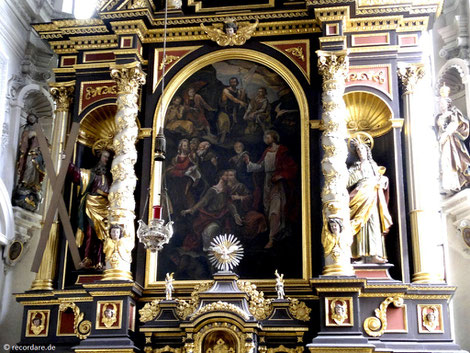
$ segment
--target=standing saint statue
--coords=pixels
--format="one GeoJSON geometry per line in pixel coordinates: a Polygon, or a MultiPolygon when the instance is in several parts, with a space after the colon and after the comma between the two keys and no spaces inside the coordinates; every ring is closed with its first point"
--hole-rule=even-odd
{"type": "Polygon", "coordinates": [[[277,299],[284,299],[285,294],[284,289],[284,278],[283,280],[284,274],[279,274],[276,268],[275,273],[276,279],[276,283],[275,287],[277,294],[277,299]]]}
{"type": "Polygon", "coordinates": [[[441,175],[442,189],[447,192],[456,192],[460,190],[464,187],[470,185],[470,155],[464,142],[469,136],[469,130],[470,124],[467,118],[463,116],[462,112],[457,108],[451,104],[451,100],[448,96],[450,91],[449,87],[443,85],[440,90],[440,112],[436,118],[436,123],[438,131],[438,138],[441,154],[441,175]]]}
{"type": "Polygon", "coordinates": [[[83,259],[79,266],[86,269],[93,268],[100,270],[103,269],[104,260],[103,251],[103,242],[107,236],[107,230],[108,208],[109,203],[108,198],[109,189],[111,185],[111,178],[109,166],[110,152],[106,150],[98,152],[99,160],[96,166],[91,169],[87,169],[79,168],[72,164],[69,165],[68,173],[74,183],[80,185],[79,192],[78,227],[76,234],[76,242],[79,249],[84,243],[83,259]]]}
{"type": "Polygon", "coordinates": [[[42,154],[39,148],[39,143],[34,129],[38,121],[38,117],[32,113],[27,116],[27,121],[20,139],[19,150],[20,154],[17,165],[17,186],[14,192],[12,200],[13,204],[29,211],[36,211],[42,199],[41,191],[42,187],[42,183],[45,175],[45,165],[42,154]]]}
{"type": "Polygon", "coordinates": [[[173,271],[170,275],[170,273],[166,273],[165,282],[165,292],[166,300],[172,300],[172,293],[174,289],[173,283],[174,279],[173,277],[174,275],[173,271]]]}
{"type": "Polygon", "coordinates": [[[357,263],[361,262],[366,263],[387,263],[385,248],[384,235],[388,233],[390,227],[393,223],[387,206],[388,198],[388,178],[384,175],[385,167],[379,167],[372,157],[371,150],[373,146],[373,139],[368,133],[360,132],[349,140],[349,145],[356,153],[359,160],[352,165],[349,169],[349,174],[348,187],[350,191],[350,203],[349,201],[351,226],[353,237],[353,243],[351,249],[353,258],[357,263]]]}

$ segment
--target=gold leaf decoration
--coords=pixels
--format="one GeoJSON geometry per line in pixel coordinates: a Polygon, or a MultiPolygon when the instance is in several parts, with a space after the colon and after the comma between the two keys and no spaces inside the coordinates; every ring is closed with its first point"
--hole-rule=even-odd
{"type": "Polygon", "coordinates": [[[386,103],[380,98],[372,93],[364,92],[351,92],[343,95],[347,110],[347,126],[349,134],[352,134],[358,131],[363,131],[368,133],[374,137],[381,136],[388,132],[392,127],[392,112],[386,103]]]}

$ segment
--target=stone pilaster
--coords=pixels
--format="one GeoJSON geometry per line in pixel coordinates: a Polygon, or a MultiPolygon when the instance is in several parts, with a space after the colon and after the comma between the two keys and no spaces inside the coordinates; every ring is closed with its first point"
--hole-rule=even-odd
{"type": "MultiPolygon", "coordinates": [[[[113,179],[109,195],[109,225],[122,225],[124,232],[123,238],[114,244],[109,243],[108,247],[113,245],[116,250],[110,251],[105,250],[107,267],[105,271],[103,280],[132,280],[130,269],[131,262],[130,253],[135,244],[134,210],[135,206],[134,192],[137,180],[134,168],[137,158],[137,152],[135,146],[138,133],[137,119],[138,109],[138,97],[140,85],[145,84],[145,75],[139,62],[135,62],[127,64],[111,66],[111,77],[117,81],[117,112],[115,117],[116,131],[113,142],[113,147],[115,154],[112,164],[111,171],[113,179]]],[[[106,242],[110,239],[105,239],[105,248],[106,242]]]]}
{"type": "Polygon", "coordinates": [[[324,178],[324,185],[322,190],[323,220],[322,241],[325,251],[325,266],[322,275],[337,276],[350,276],[355,274],[350,263],[351,253],[352,235],[350,227],[349,196],[347,190],[348,172],[346,164],[347,154],[347,142],[346,109],[343,97],[345,86],[345,80],[349,64],[348,57],[346,51],[333,52],[317,51],[318,57],[318,69],[323,78],[322,95],[323,114],[321,123],[323,130],[321,141],[324,152],[324,156],[321,162],[322,171],[324,178]],[[328,227],[329,219],[337,219],[342,225],[342,230],[335,234],[328,227]]]}
{"type": "Polygon", "coordinates": [[[429,95],[432,90],[426,91],[425,86],[431,87],[429,82],[426,82],[426,71],[423,64],[402,64],[397,71],[402,84],[403,94],[403,111],[405,123],[405,145],[408,193],[409,214],[411,233],[414,271],[412,277],[413,283],[439,283],[443,281],[442,276],[437,269],[443,265],[443,253],[438,249],[439,237],[442,232],[438,207],[433,207],[433,201],[427,196],[439,194],[438,177],[434,172],[438,164],[438,159],[434,160],[430,156],[439,156],[439,151],[432,152],[437,141],[433,130],[434,120],[432,109],[434,105],[429,105],[429,95]]]}
{"type": "MultiPolygon", "coordinates": [[[[61,165],[62,159],[62,155],[65,145],[68,124],[70,107],[72,102],[75,85],[75,80],[70,82],[56,83],[50,84],[50,92],[55,101],[56,106],[51,147],[51,158],[54,164],[55,170],[58,171],[61,165]]],[[[59,235],[59,227],[56,213],[54,222],[51,228],[43,259],[36,277],[31,286],[31,290],[53,290],[53,281],[56,274],[57,266],[59,235]]],[[[49,179],[47,182],[46,196],[44,202],[44,211],[43,220],[45,218],[53,192],[51,187],[49,179]]]]}

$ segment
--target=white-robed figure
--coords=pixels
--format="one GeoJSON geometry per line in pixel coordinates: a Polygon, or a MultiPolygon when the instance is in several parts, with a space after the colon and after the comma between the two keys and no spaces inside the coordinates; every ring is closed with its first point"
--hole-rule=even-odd
{"type": "Polygon", "coordinates": [[[380,263],[387,263],[387,258],[385,248],[384,236],[388,231],[393,222],[388,209],[386,193],[388,189],[388,178],[384,175],[385,167],[379,167],[372,157],[371,150],[373,146],[373,139],[369,134],[362,132],[358,132],[355,137],[350,139],[349,144],[351,148],[355,151],[359,160],[352,165],[349,169],[349,174],[348,187],[350,191],[350,215],[351,227],[353,235],[353,243],[351,249],[353,259],[357,262],[380,263]]]}
{"type": "Polygon", "coordinates": [[[174,278],[173,279],[174,274],[173,271],[170,275],[170,273],[166,273],[165,282],[165,299],[168,300],[172,300],[172,295],[174,288],[173,284],[174,278]]]}

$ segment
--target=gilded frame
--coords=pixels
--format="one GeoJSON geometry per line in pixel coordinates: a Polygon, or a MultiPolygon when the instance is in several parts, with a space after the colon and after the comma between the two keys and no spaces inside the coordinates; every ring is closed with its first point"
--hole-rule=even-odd
{"type": "MultiPolygon", "coordinates": [[[[301,151],[301,185],[302,193],[301,197],[302,213],[302,279],[286,279],[286,287],[309,286],[309,280],[312,270],[311,265],[312,261],[311,256],[310,197],[309,142],[309,116],[307,99],[300,83],[294,75],[286,66],[279,61],[264,53],[248,49],[236,48],[215,51],[204,55],[191,62],[179,71],[166,86],[165,91],[158,102],[154,113],[152,147],[152,161],[154,157],[156,134],[164,125],[164,115],[158,112],[166,112],[173,96],[187,78],[206,66],[224,60],[237,59],[250,61],[264,65],[274,71],[285,81],[292,91],[299,105],[300,117],[301,151]]],[[[158,254],[147,251],[146,258],[144,289],[164,289],[164,281],[157,281],[157,258],[158,254]]],[[[154,199],[154,186],[161,187],[161,172],[156,174],[154,163],[151,167],[150,197],[149,208],[149,219],[152,214],[152,207],[154,199]]],[[[175,281],[175,287],[191,291],[195,284],[202,282],[198,280],[186,280],[184,281],[175,281]]],[[[251,281],[259,285],[274,286],[275,280],[257,279],[251,281]]]]}

